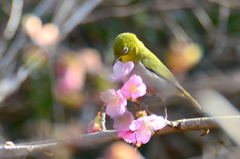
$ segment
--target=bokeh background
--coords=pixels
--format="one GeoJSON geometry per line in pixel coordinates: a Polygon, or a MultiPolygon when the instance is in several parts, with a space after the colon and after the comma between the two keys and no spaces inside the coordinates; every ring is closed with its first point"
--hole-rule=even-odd
{"type": "MultiPolygon", "coordinates": [[[[113,52],[113,43],[116,36],[123,32],[131,32],[136,34],[140,40],[166,64],[186,90],[203,106],[202,110],[193,107],[191,103],[179,97],[174,97],[167,100],[169,120],[213,116],[239,115],[240,101],[240,2],[236,0],[184,0],[180,1],[174,0],[45,0],[38,1],[25,0],[1,0],[0,6],[0,144],[10,141],[20,143],[67,137],[86,133],[87,125],[96,115],[103,105],[99,98],[99,93],[110,88],[118,88],[118,85],[109,82],[108,75],[112,72],[113,52]]],[[[96,146],[90,149],[81,149],[74,147],[65,147],[49,154],[35,154],[26,158],[37,158],[102,159],[134,159],[147,158],[164,159],[181,158],[198,159],[221,158],[236,158],[240,157],[239,144],[240,136],[231,135],[239,129],[226,129],[223,124],[221,129],[211,130],[206,136],[200,136],[201,132],[197,131],[153,137],[149,143],[140,147],[136,153],[131,152],[134,147],[119,141],[96,146]]],[[[159,115],[163,115],[162,103],[157,97],[147,101],[150,110],[159,115]]],[[[112,130],[112,121],[107,117],[107,128],[112,130]]],[[[127,107],[135,112],[134,105],[130,103],[127,107]]]]}

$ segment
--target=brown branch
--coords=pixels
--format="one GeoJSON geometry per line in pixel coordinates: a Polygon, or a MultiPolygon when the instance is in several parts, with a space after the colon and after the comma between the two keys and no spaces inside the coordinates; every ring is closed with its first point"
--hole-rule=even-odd
{"type": "Polygon", "coordinates": [[[81,23],[83,19],[87,17],[88,14],[91,14],[89,13],[103,1],[101,0],[88,0],[84,2],[84,4],[79,7],[73,14],[63,25],[61,31],[61,39],[64,39],[77,25],[81,23]]]}
{"type": "Polygon", "coordinates": [[[160,11],[173,10],[184,9],[188,9],[196,7],[195,5],[190,5],[183,1],[179,2],[175,1],[171,1],[167,0],[169,1],[155,1],[145,2],[141,2],[127,6],[121,7],[113,7],[105,9],[100,9],[93,12],[81,22],[81,24],[88,23],[105,19],[115,17],[125,17],[135,15],[144,12],[153,12],[160,11]]]}
{"type": "Polygon", "coordinates": [[[216,3],[216,4],[231,8],[232,9],[239,9],[240,7],[240,2],[239,1],[231,0],[226,1],[212,0],[208,0],[209,2],[216,3]]]}
{"type": "Polygon", "coordinates": [[[238,93],[240,89],[240,75],[239,71],[231,71],[227,72],[217,73],[217,72],[210,74],[207,75],[205,74],[201,76],[198,76],[191,78],[188,79],[182,83],[181,83],[185,89],[190,91],[191,92],[203,89],[213,89],[220,92],[225,93],[238,93]]]}
{"type": "Polygon", "coordinates": [[[13,145],[1,145],[0,148],[0,158],[3,159],[12,159],[26,156],[31,154],[35,152],[47,152],[52,151],[63,145],[69,145],[84,149],[88,148],[93,147],[102,143],[118,140],[120,140],[117,136],[117,132],[114,130],[107,130],[107,131],[89,134],[81,135],[73,137],[68,137],[61,139],[50,140],[35,142],[26,143],[13,145]]]}
{"type": "MultiPolygon", "coordinates": [[[[86,134],[73,137],[67,137],[67,138],[51,140],[35,142],[27,143],[12,145],[0,145],[0,158],[3,159],[10,158],[12,159],[21,157],[25,157],[30,154],[36,152],[43,152],[47,151],[48,152],[58,148],[59,146],[66,145],[70,145],[76,147],[80,149],[86,149],[97,146],[97,145],[108,142],[113,141],[121,140],[122,139],[117,137],[117,132],[114,130],[108,130],[104,131],[90,134],[86,134]]],[[[173,133],[177,133],[196,130],[203,130],[219,128],[219,125],[216,123],[223,122],[240,122],[240,116],[226,116],[224,117],[210,117],[190,119],[186,119],[169,122],[168,126],[167,126],[162,129],[155,132],[155,135],[163,135],[173,133]]]]}
{"type": "Polygon", "coordinates": [[[16,90],[19,88],[22,83],[28,76],[30,72],[25,68],[24,67],[20,67],[19,69],[18,67],[18,70],[16,74],[9,77],[3,78],[5,79],[0,80],[0,103],[10,95],[16,90]]]}
{"type": "Polygon", "coordinates": [[[22,14],[23,0],[13,0],[12,2],[12,6],[11,13],[9,17],[9,18],[6,28],[4,32],[4,37],[9,40],[14,36],[17,30],[21,17],[22,14]]]}
{"type": "Polygon", "coordinates": [[[177,133],[189,131],[198,130],[214,129],[219,128],[219,124],[218,123],[223,121],[227,122],[226,121],[230,123],[237,120],[240,122],[240,116],[225,116],[223,117],[208,117],[200,118],[186,119],[174,121],[169,123],[168,126],[167,126],[160,130],[156,131],[155,135],[163,135],[173,133],[177,133]]]}

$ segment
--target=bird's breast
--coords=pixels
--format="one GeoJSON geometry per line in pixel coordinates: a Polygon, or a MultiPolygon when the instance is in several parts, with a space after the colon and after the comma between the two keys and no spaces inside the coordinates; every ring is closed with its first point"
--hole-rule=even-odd
{"type": "Polygon", "coordinates": [[[135,63],[134,67],[131,73],[131,75],[135,74],[140,76],[145,84],[147,88],[147,94],[145,95],[149,96],[158,95],[162,97],[162,98],[166,98],[172,94],[174,94],[174,91],[176,91],[176,88],[169,82],[165,79],[163,78],[159,75],[149,70],[140,62],[136,63],[135,63]]]}

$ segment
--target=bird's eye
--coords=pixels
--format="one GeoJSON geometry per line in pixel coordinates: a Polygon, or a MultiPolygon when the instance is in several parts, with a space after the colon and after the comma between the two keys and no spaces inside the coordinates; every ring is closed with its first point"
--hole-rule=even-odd
{"type": "Polygon", "coordinates": [[[129,49],[128,47],[124,47],[123,51],[121,52],[125,54],[126,53],[130,50],[129,49]]]}

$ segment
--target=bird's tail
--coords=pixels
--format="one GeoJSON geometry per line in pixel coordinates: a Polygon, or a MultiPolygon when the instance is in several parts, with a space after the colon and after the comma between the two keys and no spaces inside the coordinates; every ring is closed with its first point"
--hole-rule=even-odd
{"type": "Polygon", "coordinates": [[[199,103],[191,96],[188,92],[184,91],[183,97],[189,100],[190,101],[196,106],[201,109],[201,107],[199,103]]]}

